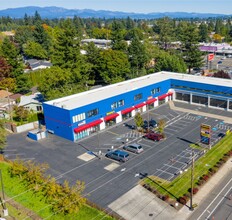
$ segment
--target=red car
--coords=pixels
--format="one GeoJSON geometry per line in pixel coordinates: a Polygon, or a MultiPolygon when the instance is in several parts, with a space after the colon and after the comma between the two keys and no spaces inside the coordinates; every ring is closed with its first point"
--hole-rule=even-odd
{"type": "Polygon", "coordinates": [[[148,133],[144,135],[143,138],[149,139],[155,141],[161,141],[159,140],[163,139],[163,135],[162,134],[152,133],[148,133]]]}

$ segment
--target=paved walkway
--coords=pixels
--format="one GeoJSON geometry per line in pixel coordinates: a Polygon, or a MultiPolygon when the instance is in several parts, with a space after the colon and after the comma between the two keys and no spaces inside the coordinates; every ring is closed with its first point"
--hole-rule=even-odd
{"type": "MultiPolygon", "coordinates": [[[[203,116],[208,117],[214,118],[222,120],[226,123],[228,123],[232,124],[232,117],[223,116],[223,115],[214,114],[207,112],[192,110],[194,109],[184,108],[176,107],[173,101],[170,101],[168,102],[171,109],[174,110],[178,111],[191,113],[194,114],[203,116]]],[[[210,107],[208,110],[211,111],[210,107]]]]}

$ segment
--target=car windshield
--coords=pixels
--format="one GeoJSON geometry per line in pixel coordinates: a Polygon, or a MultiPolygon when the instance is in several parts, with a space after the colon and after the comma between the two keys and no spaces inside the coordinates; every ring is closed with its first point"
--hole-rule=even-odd
{"type": "Polygon", "coordinates": [[[138,149],[141,149],[143,147],[139,146],[138,145],[138,149]]]}

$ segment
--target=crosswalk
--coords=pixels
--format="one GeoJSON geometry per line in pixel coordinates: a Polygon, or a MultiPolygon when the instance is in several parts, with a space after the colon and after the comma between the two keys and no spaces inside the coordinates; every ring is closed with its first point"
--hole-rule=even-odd
{"type": "Polygon", "coordinates": [[[232,129],[232,125],[222,124],[218,124],[215,126],[214,127],[221,130],[231,130],[232,129]]]}
{"type": "Polygon", "coordinates": [[[140,132],[132,130],[133,131],[131,131],[120,136],[122,138],[139,138],[143,136],[144,134],[140,132]]]}
{"type": "Polygon", "coordinates": [[[197,121],[203,117],[201,116],[199,116],[188,114],[185,115],[181,118],[186,119],[192,121],[197,121]]]}

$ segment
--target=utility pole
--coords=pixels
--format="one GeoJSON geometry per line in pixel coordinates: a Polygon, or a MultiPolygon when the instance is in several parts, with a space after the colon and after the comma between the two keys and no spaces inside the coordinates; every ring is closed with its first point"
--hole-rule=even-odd
{"type": "Polygon", "coordinates": [[[190,204],[190,210],[193,211],[194,210],[193,205],[193,192],[194,178],[194,158],[195,160],[194,155],[195,157],[194,151],[192,151],[192,157],[191,172],[191,189],[190,204]]]}
{"type": "Polygon", "coordinates": [[[12,121],[11,110],[11,105],[10,101],[8,88],[6,88],[7,94],[8,105],[9,111],[8,111],[10,119],[10,121],[12,121]]]}
{"type": "Polygon", "coordinates": [[[4,187],[3,182],[2,174],[2,170],[0,168],[0,176],[1,180],[2,194],[2,198],[3,212],[4,216],[8,216],[8,210],[6,206],[5,199],[4,187]]]}

